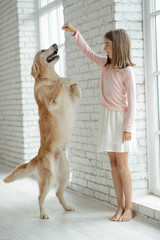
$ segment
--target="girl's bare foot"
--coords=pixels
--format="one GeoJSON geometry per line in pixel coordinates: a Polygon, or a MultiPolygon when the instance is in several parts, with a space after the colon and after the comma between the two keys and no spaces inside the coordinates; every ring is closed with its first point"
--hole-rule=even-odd
{"type": "Polygon", "coordinates": [[[131,209],[126,209],[119,219],[118,221],[120,222],[124,222],[129,221],[135,216],[135,212],[131,209]]]}
{"type": "Polygon", "coordinates": [[[112,221],[118,221],[118,219],[122,216],[124,211],[123,208],[118,208],[117,213],[116,211],[115,215],[110,218],[108,218],[112,221]]]}

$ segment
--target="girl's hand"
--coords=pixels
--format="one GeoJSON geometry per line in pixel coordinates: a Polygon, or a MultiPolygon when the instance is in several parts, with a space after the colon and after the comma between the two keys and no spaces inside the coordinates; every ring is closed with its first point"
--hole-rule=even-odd
{"type": "Polygon", "coordinates": [[[65,24],[62,26],[62,28],[63,30],[75,33],[78,31],[76,28],[69,23],[65,24]]]}
{"type": "Polygon", "coordinates": [[[131,133],[129,132],[124,131],[123,134],[122,143],[124,143],[124,141],[130,141],[131,139],[131,133]]]}

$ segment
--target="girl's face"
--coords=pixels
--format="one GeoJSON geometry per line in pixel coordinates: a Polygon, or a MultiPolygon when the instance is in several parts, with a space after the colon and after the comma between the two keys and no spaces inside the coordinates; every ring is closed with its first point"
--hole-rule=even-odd
{"type": "Polygon", "coordinates": [[[112,41],[107,38],[104,38],[104,45],[105,43],[104,49],[107,54],[109,57],[110,58],[112,59],[112,41]]]}

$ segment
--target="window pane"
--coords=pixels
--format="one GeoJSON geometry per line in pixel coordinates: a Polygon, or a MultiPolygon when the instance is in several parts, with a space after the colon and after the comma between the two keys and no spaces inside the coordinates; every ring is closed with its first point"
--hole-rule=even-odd
{"type": "Polygon", "coordinates": [[[64,24],[63,8],[62,6],[61,6],[57,9],[58,17],[58,23],[59,37],[59,44],[63,44],[65,40],[64,37],[64,32],[61,28],[64,24]]]}
{"type": "MultiPolygon", "coordinates": [[[[65,55],[64,44],[65,40],[64,35],[64,31],[62,31],[61,27],[62,27],[64,23],[63,10],[63,6],[59,4],[54,8],[48,9],[48,13],[44,12],[44,15],[39,17],[40,21],[39,20],[40,28],[40,48],[43,49],[50,48],[48,47],[55,43],[58,45],[59,51],[58,53],[60,57],[59,61],[56,63],[55,68],[56,71],[60,76],[65,77],[65,55]]],[[[48,0],[48,3],[52,1],[54,0],[48,0]]]]}
{"type": "Polygon", "coordinates": [[[54,10],[53,11],[49,13],[49,20],[50,36],[50,45],[54,43],[58,44],[57,45],[59,44],[58,39],[58,30],[57,15],[57,11],[56,9],[54,10]]]}
{"type": "MultiPolygon", "coordinates": [[[[158,181],[157,179],[158,187],[157,185],[158,193],[159,197],[160,195],[160,161],[158,161],[158,166],[157,173],[157,177],[158,181]]],[[[160,135],[159,137],[159,160],[160,158],[160,135]]]]}
{"type": "Polygon", "coordinates": [[[59,61],[56,63],[55,68],[56,71],[61,77],[65,77],[65,66],[64,68],[65,64],[65,60],[64,55],[65,57],[65,51],[64,46],[60,47],[59,46],[58,54],[60,57],[59,61]]]}
{"type": "Polygon", "coordinates": [[[49,31],[48,18],[48,14],[45,15],[41,17],[40,18],[40,47],[41,49],[45,49],[49,47],[50,43],[49,45],[49,31]]]}
{"type": "Polygon", "coordinates": [[[156,85],[157,91],[157,101],[158,115],[158,128],[160,131],[160,76],[156,76],[156,80],[157,86],[156,85]]]}
{"type": "Polygon", "coordinates": [[[48,3],[54,2],[56,0],[48,0],[48,3]]]}
{"type": "Polygon", "coordinates": [[[156,39],[157,45],[156,43],[157,50],[156,48],[157,56],[157,69],[155,70],[160,71],[160,15],[159,15],[157,16],[156,17],[156,39]]]}
{"type": "Polygon", "coordinates": [[[54,0],[39,0],[40,4],[39,8],[40,7],[41,8],[52,2],[56,1],[54,0]]]}
{"type": "Polygon", "coordinates": [[[40,0],[40,8],[41,8],[47,5],[48,4],[48,0],[40,0]]]}
{"type": "Polygon", "coordinates": [[[155,5],[156,3],[156,11],[160,10],[160,0],[156,0],[155,5]]]}

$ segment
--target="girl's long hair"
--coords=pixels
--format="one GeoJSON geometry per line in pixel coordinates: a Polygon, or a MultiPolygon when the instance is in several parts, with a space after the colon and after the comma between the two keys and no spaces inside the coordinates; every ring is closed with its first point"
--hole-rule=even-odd
{"type": "Polygon", "coordinates": [[[118,30],[112,30],[108,32],[104,35],[104,38],[107,38],[112,41],[112,59],[110,59],[108,55],[107,60],[105,66],[108,64],[112,64],[112,67],[115,68],[125,68],[128,66],[135,66],[131,59],[131,46],[130,39],[128,34],[125,30],[121,29],[116,29],[118,30]]]}

